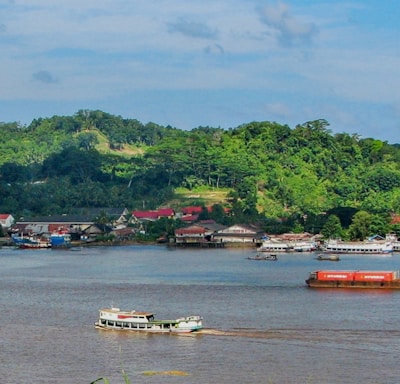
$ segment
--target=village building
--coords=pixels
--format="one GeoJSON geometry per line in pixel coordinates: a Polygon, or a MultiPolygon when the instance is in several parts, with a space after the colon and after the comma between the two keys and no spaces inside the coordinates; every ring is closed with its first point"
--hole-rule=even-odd
{"type": "MultiPolygon", "coordinates": [[[[113,229],[122,229],[127,227],[128,218],[129,211],[125,209],[109,208],[98,208],[96,209],[81,209],[86,214],[57,215],[28,218],[24,218],[14,224],[11,228],[11,232],[15,234],[35,235],[48,234],[59,232],[66,232],[70,234],[72,241],[83,241],[88,242],[96,240],[100,236],[109,235],[113,229]]],[[[115,236],[119,233],[115,231],[115,236]]]]}
{"type": "Polygon", "coordinates": [[[180,244],[186,245],[192,243],[197,243],[195,244],[202,243],[208,240],[205,239],[206,233],[206,229],[203,227],[197,225],[193,225],[188,227],[176,229],[175,232],[175,245],[182,245],[180,244]]]}
{"type": "Polygon", "coordinates": [[[161,208],[157,210],[134,210],[132,213],[132,221],[138,223],[136,222],[154,221],[158,220],[163,217],[167,218],[171,218],[170,219],[175,217],[175,211],[171,208],[161,208]]]}
{"type": "Polygon", "coordinates": [[[228,243],[255,244],[260,243],[262,238],[266,234],[257,227],[249,225],[243,225],[237,224],[232,226],[219,230],[213,235],[214,240],[218,242],[228,243]]]}
{"type": "Polygon", "coordinates": [[[3,230],[7,230],[9,228],[13,225],[15,221],[13,216],[10,214],[0,214],[0,224],[3,229],[3,230]]]}

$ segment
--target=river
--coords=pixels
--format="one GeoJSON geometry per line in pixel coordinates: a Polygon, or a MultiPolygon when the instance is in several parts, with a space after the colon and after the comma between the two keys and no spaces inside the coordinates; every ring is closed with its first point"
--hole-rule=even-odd
{"type": "Polygon", "coordinates": [[[172,249],[162,246],[97,247],[66,250],[36,250],[0,249],[0,296],[1,306],[0,329],[0,382],[7,384],[37,383],[44,384],[87,384],[103,376],[112,384],[124,383],[122,369],[133,383],[164,383],[312,384],[356,383],[385,384],[398,383],[400,343],[400,291],[308,289],[304,282],[309,272],[318,269],[370,269],[385,270],[400,269],[400,255],[395,254],[391,257],[343,255],[340,262],[318,261],[315,253],[282,254],[277,261],[260,261],[248,260],[256,251],[248,249],[172,249]],[[157,318],[174,318],[197,313],[203,316],[204,333],[190,335],[150,334],[98,330],[93,327],[99,309],[111,306],[129,309],[154,311],[157,318]]]}

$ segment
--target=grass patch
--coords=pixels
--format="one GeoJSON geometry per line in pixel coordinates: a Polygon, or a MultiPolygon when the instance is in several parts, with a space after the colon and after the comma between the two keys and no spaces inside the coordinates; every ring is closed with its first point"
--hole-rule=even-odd
{"type": "Polygon", "coordinates": [[[222,189],[222,188],[215,189],[211,188],[200,187],[191,190],[184,188],[175,188],[175,198],[167,203],[167,205],[172,206],[178,208],[191,205],[206,206],[211,206],[217,204],[225,205],[227,199],[227,195],[231,190],[226,188],[222,189]]]}

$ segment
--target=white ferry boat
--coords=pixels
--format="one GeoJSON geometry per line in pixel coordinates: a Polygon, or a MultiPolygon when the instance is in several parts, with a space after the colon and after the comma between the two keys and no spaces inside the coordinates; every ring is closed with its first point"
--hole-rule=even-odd
{"type": "Polygon", "coordinates": [[[259,252],[273,252],[271,253],[280,252],[292,252],[293,250],[293,246],[286,242],[271,240],[266,240],[264,241],[263,241],[261,246],[256,250],[259,252]]]}
{"type": "Polygon", "coordinates": [[[396,252],[400,252],[400,241],[393,241],[392,243],[393,247],[393,251],[396,252]]]}
{"type": "Polygon", "coordinates": [[[355,242],[346,242],[338,240],[331,240],[326,241],[324,245],[323,252],[328,253],[363,254],[391,254],[393,251],[393,244],[389,241],[377,241],[355,242]]]}
{"type": "Polygon", "coordinates": [[[162,333],[170,332],[179,333],[187,333],[197,331],[202,329],[202,317],[195,315],[185,317],[174,320],[155,320],[155,314],[151,312],[144,312],[132,310],[130,311],[121,311],[119,308],[113,307],[112,308],[99,310],[99,319],[95,324],[95,328],[117,330],[140,331],[162,333]]]}
{"type": "Polygon", "coordinates": [[[312,252],[316,250],[317,250],[318,246],[316,242],[310,241],[302,241],[300,242],[295,242],[293,246],[293,250],[296,252],[312,252]]]}

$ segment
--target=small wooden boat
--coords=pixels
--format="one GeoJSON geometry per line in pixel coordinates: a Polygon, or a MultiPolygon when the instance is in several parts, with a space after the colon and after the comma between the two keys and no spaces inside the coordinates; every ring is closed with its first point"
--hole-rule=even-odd
{"type": "Polygon", "coordinates": [[[99,320],[95,323],[95,327],[100,329],[115,330],[138,331],[146,332],[163,333],[171,332],[172,333],[189,333],[202,329],[202,317],[195,315],[180,318],[173,320],[155,320],[155,313],[130,310],[132,311],[121,311],[119,308],[113,307],[112,308],[102,309],[99,310],[99,320]]]}
{"type": "Polygon", "coordinates": [[[337,255],[325,255],[321,254],[317,256],[317,260],[324,261],[340,261],[340,257],[337,255]]]}
{"type": "Polygon", "coordinates": [[[269,261],[277,261],[277,259],[278,259],[276,254],[262,255],[257,254],[257,255],[252,257],[248,257],[249,260],[269,261]]]}

